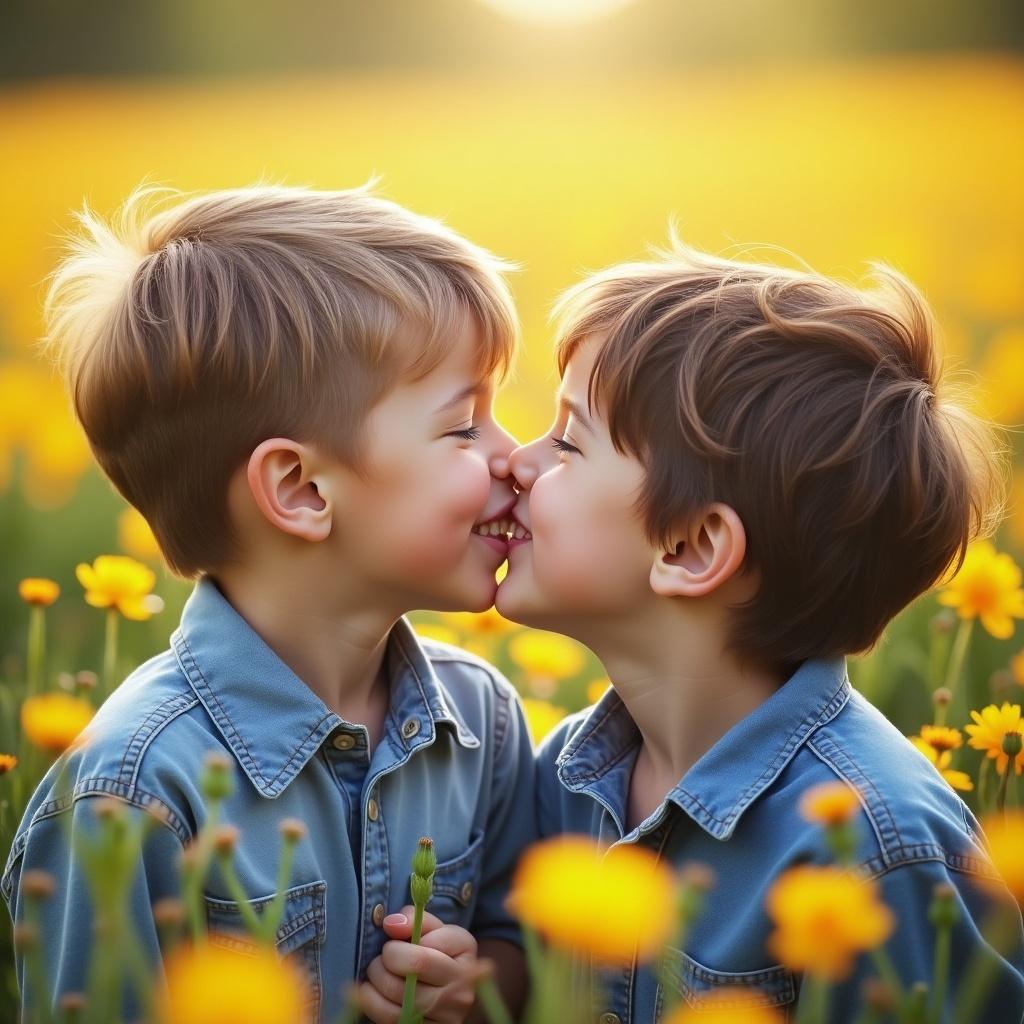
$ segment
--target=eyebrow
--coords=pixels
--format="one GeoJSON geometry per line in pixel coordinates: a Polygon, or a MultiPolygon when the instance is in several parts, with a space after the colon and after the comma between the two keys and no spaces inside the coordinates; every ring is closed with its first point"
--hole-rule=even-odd
{"type": "Polygon", "coordinates": [[[483,393],[486,389],[486,385],[478,382],[467,386],[463,388],[442,405],[436,409],[434,415],[437,415],[447,411],[458,405],[470,397],[476,397],[483,393]]]}
{"type": "Polygon", "coordinates": [[[578,404],[565,396],[560,396],[559,401],[559,408],[574,417],[589,434],[595,435],[594,429],[589,419],[578,404]]]}

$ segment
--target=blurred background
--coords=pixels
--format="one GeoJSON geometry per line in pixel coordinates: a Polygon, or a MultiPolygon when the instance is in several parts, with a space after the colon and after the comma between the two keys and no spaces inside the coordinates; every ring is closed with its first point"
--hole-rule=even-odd
{"type": "MultiPolygon", "coordinates": [[[[103,614],[85,604],[73,568],[106,553],[129,553],[156,568],[164,610],[146,622],[125,622],[120,651],[126,669],[166,646],[190,586],[165,573],[147,531],[95,469],[59,382],[35,355],[44,283],[60,252],[60,236],[84,202],[107,214],[142,180],[193,190],[271,181],[327,188],[352,187],[378,174],[382,194],[447,223],[522,267],[512,282],[524,324],[525,354],[498,407],[506,424],[524,440],[547,428],[555,379],[546,315],[553,297],[585,272],[666,242],[670,217],[688,242],[725,255],[756,245],[758,257],[792,262],[791,252],[823,271],[855,281],[876,258],[901,268],[927,292],[941,323],[941,344],[950,372],[972,380],[981,410],[1014,428],[1024,417],[1024,10],[1015,0],[730,0],[374,0],[173,0],[68,2],[64,0],[5,0],[0,15],[0,499],[0,646],[4,678],[18,678],[25,659],[27,610],[17,597],[19,579],[50,576],[64,591],[49,619],[49,674],[100,668],[103,614]]],[[[494,656],[532,702],[537,733],[601,689],[601,666],[569,642],[525,633],[491,617],[417,617],[422,627],[494,656]]],[[[923,650],[936,606],[930,596],[905,611],[875,655],[850,663],[853,679],[909,733],[930,718],[928,660],[923,650]]],[[[990,699],[991,681],[1024,683],[1020,642],[979,638],[968,655],[975,707],[990,699]]],[[[1016,473],[1010,514],[996,539],[999,549],[1024,556],[1024,489],[1019,434],[1014,433],[1016,473]]]]}

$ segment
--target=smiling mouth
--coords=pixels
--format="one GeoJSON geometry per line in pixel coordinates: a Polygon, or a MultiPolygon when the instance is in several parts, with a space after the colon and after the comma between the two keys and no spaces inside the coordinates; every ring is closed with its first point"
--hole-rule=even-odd
{"type": "Polygon", "coordinates": [[[473,526],[472,532],[484,537],[491,537],[509,542],[516,540],[532,540],[531,533],[510,517],[504,517],[473,526]]]}

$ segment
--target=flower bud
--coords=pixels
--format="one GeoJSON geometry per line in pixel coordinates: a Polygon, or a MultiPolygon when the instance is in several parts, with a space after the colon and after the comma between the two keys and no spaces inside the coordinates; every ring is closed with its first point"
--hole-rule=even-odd
{"type": "Polygon", "coordinates": [[[86,1003],[86,999],[84,993],[78,992],[66,992],[61,995],[58,1005],[59,1008],[71,1024],[79,1019],[85,1009],[86,1003]]]}
{"type": "Polygon", "coordinates": [[[37,926],[28,922],[23,921],[14,925],[12,935],[15,948],[23,952],[25,952],[35,949],[38,944],[39,935],[37,926]]]}
{"type": "Polygon", "coordinates": [[[218,856],[231,856],[235,849],[241,831],[235,826],[230,824],[220,824],[213,833],[213,846],[218,856]]]}
{"type": "Polygon", "coordinates": [[[98,683],[98,677],[95,672],[88,670],[81,670],[75,674],[74,680],[76,686],[80,693],[83,691],[90,692],[96,690],[98,683]]]}
{"type": "Polygon", "coordinates": [[[301,820],[294,818],[285,818],[280,822],[279,829],[282,836],[288,842],[296,843],[306,837],[307,833],[306,827],[301,820]]]}
{"type": "Polygon", "coordinates": [[[432,895],[432,876],[428,877],[423,877],[413,873],[410,877],[410,889],[413,902],[415,906],[425,906],[429,901],[432,895]]]}
{"type": "Polygon", "coordinates": [[[182,901],[173,897],[164,897],[155,902],[152,906],[153,919],[156,925],[161,928],[170,928],[179,927],[184,923],[185,917],[184,905],[182,901]]]}
{"type": "Polygon", "coordinates": [[[212,801],[224,800],[231,795],[233,788],[233,780],[231,776],[231,762],[229,757],[223,753],[215,751],[208,754],[205,760],[201,783],[202,792],[205,798],[212,801]]]}
{"type": "Polygon", "coordinates": [[[933,897],[928,913],[929,922],[936,928],[952,928],[958,923],[960,916],[959,910],[955,898],[955,889],[948,883],[940,883],[933,888],[933,897]]]}
{"type": "Polygon", "coordinates": [[[888,985],[877,977],[872,977],[865,980],[861,988],[862,997],[865,1007],[874,1011],[879,1014],[890,1014],[896,1009],[896,1001],[892,992],[888,985]]]}
{"type": "Polygon", "coordinates": [[[28,897],[35,900],[47,899],[52,896],[56,888],[56,880],[53,875],[45,871],[36,869],[30,869],[23,874],[21,881],[21,891],[28,897]]]}
{"type": "Polygon", "coordinates": [[[933,702],[938,707],[947,707],[952,701],[953,695],[950,689],[946,687],[940,687],[933,691],[933,702]]]}
{"type": "Polygon", "coordinates": [[[436,854],[433,847],[432,839],[424,837],[419,840],[417,849],[413,856],[412,865],[413,874],[425,878],[432,877],[436,868],[436,854]]]}
{"type": "Polygon", "coordinates": [[[1020,732],[1016,731],[1011,731],[1004,734],[1002,745],[1002,752],[1012,759],[1019,755],[1024,747],[1024,738],[1020,732]]]}
{"type": "Polygon", "coordinates": [[[934,633],[941,635],[951,633],[956,627],[958,618],[955,612],[945,607],[930,619],[930,627],[934,633]]]}

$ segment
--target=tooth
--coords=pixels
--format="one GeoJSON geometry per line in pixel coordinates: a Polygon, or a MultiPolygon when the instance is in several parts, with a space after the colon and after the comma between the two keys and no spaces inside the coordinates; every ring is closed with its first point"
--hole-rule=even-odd
{"type": "Polygon", "coordinates": [[[517,524],[513,533],[515,538],[520,539],[525,536],[525,532],[522,527],[517,524]]]}
{"type": "Polygon", "coordinates": [[[492,536],[496,537],[501,536],[501,530],[499,524],[492,522],[490,530],[492,536]]]}

